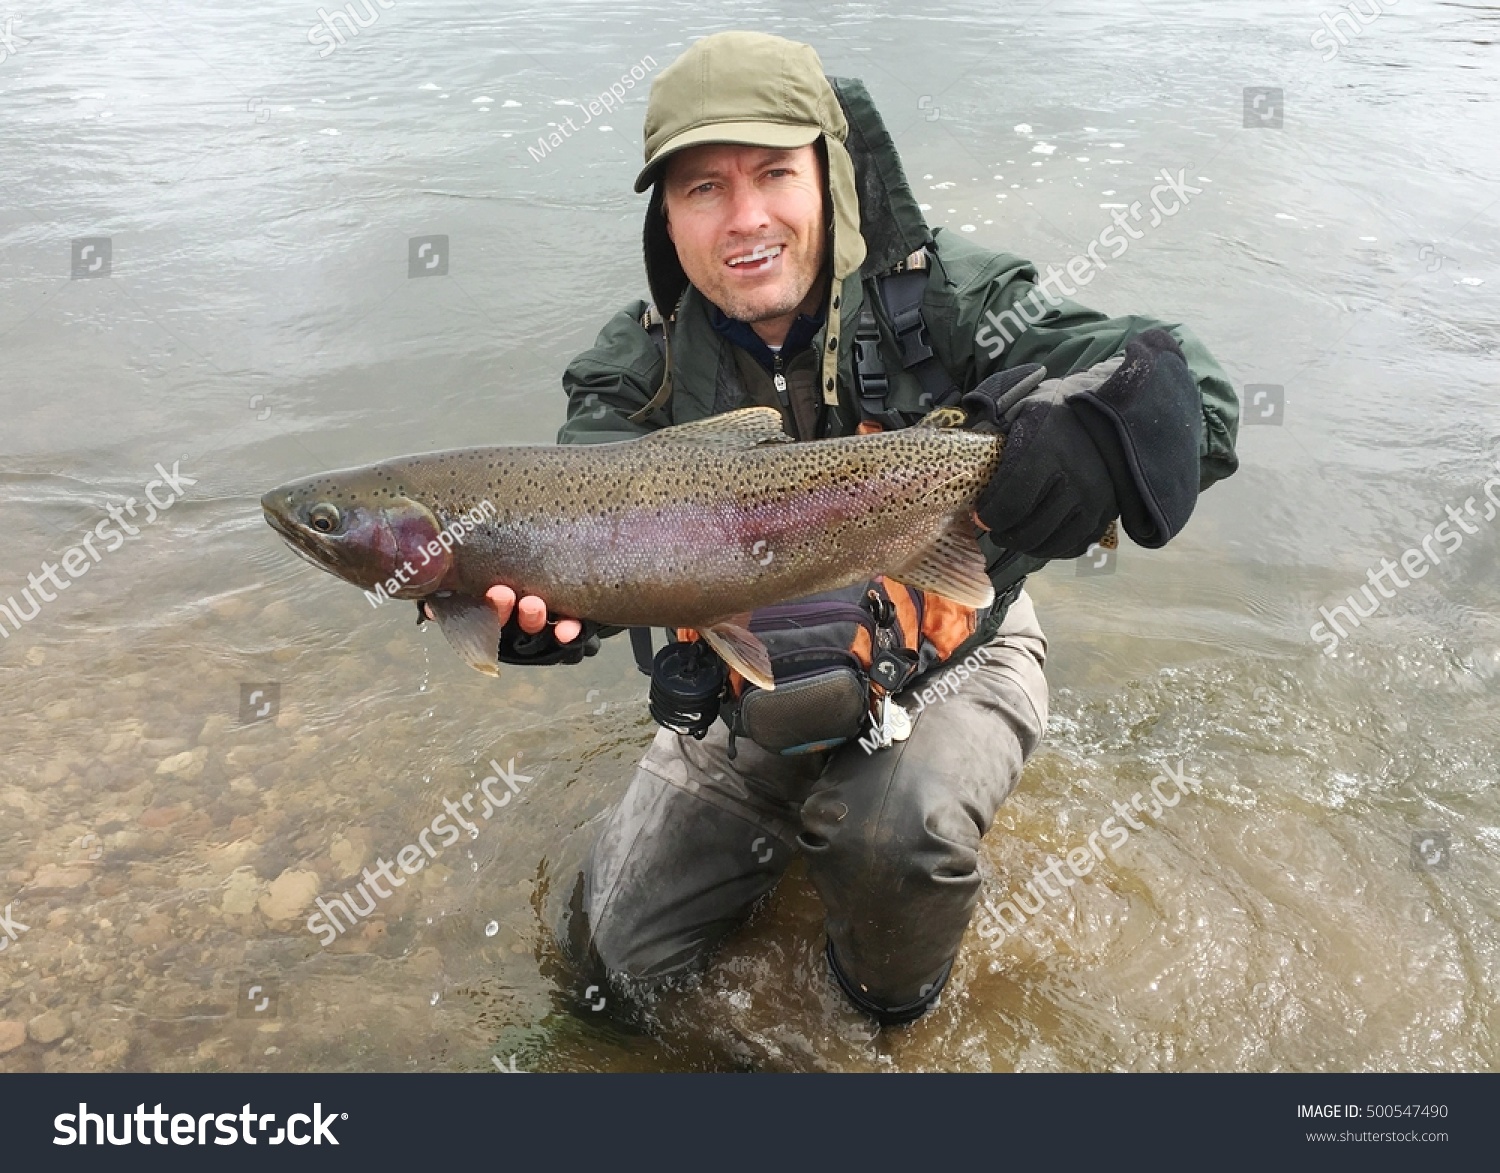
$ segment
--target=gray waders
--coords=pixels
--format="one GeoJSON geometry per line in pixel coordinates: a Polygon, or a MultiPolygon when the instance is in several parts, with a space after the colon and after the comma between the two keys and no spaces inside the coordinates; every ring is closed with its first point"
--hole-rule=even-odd
{"type": "Polygon", "coordinates": [[[917,693],[899,698],[914,718],[910,738],[870,754],[856,741],[829,752],[782,757],[741,738],[735,761],[727,756],[728,730],[718,722],[702,742],[660,729],[618,806],[607,817],[586,863],[583,893],[584,928],[596,959],[612,974],[646,980],[681,976],[701,967],[714,947],[747,918],[757,900],[773,888],[796,853],[802,853],[826,911],[828,954],[834,977],[853,1002],[886,1024],[912,1021],[933,1004],[946,981],[979,894],[978,846],[1045,730],[1049,690],[1043,672],[1047,644],[1028,594],[1020,594],[993,641],[930,677],[922,691],[948,678],[949,694],[923,706],[917,693]],[[973,670],[960,681],[960,663],[973,670]]]}

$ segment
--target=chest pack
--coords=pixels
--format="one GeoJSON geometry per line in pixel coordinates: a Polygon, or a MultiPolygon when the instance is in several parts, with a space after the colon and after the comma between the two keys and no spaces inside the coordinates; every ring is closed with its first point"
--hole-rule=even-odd
{"type": "MultiPolygon", "coordinates": [[[[943,662],[975,631],[977,613],[970,608],[881,577],[872,582],[761,609],[753,614],[750,629],[767,645],[776,688],[768,693],[730,670],[722,714],[733,740],[741,735],[778,754],[795,755],[828,750],[860,735],[867,722],[879,733],[886,701],[924,673],[943,662]]],[[[696,633],[678,630],[679,639],[696,638],[696,633]]]]}
{"type": "Polygon", "coordinates": [[[638,667],[653,674],[652,713],[662,725],[702,738],[717,715],[729,726],[731,757],[737,737],[746,737],[770,751],[789,756],[828,750],[861,735],[867,724],[878,734],[889,698],[947,659],[976,631],[977,611],[883,577],[874,581],[756,610],[749,628],[767,647],[776,689],[765,691],[719,663],[688,684],[682,670],[685,663],[701,670],[712,653],[691,628],[668,633],[675,638],[659,655],[652,656],[649,630],[631,629],[638,667]],[[668,703],[667,690],[688,701],[687,710],[668,703]]]}

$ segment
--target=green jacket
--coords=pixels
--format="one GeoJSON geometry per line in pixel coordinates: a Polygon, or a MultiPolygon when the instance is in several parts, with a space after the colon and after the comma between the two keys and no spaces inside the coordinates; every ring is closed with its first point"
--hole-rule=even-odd
{"type": "MultiPolygon", "coordinates": [[[[853,389],[856,325],[866,300],[879,307],[876,276],[892,271],[909,254],[931,246],[922,314],[936,357],[960,390],[968,390],[995,371],[1030,363],[1042,363],[1053,378],[1084,370],[1123,350],[1128,339],[1153,327],[1167,328],[1180,343],[1202,394],[1204,426],[1200,476],[1203,487],[1234,473],[1239,404],[1227,376],[1201,342],[1183,326],[1138,316],[1112,318],[1069,301],[1049,303],[1036,295],[1047,311],[994,358],[994,320],[1031,296],[1039,274],[1032,264],[1013,255],[991,252],[950,231],[928,229],[901,170],[899,157],[861,83],[831,78],[851,126],[848,145],[859,180],[860,224],[868,252],[861,268],[844,279],[835,304],[840,315],[838,381],[840,418],[825,417],[824,435],[852,433],[860,418],[853,389]]],[[[711,326],[709,303],[691,286],[684,286],[669,328],[672,386],[669,400],[643,418],[633,420],[661,389],[666,365],[660,348],[642,323],[648,302],[634,301],[605,323],[592,348],[574,360],[563,374],[569,414],[558,435],[559,444],[617,441],[768,400],[770,377],[711,326]]],[[[876,313],[889,389],[888,404],[914,423],[930,408],[916,375],[902,369],[894,333],[883,312],[876,313]]],[[[1000,548],[980,538],[998,595],[1045,562],[1000,548]]],[[[803,353],[786,357],[789,379],[794,368],[813,380],[827,329],[826,323],[803,353]]],[[[648,274],[660,297],[666,265],[659,257],[653,272],[650,233],[655,202],[648,216],[648,274]]],[[[972,641],[990,638],[1004,613],[997,610],[972,641]]]]}

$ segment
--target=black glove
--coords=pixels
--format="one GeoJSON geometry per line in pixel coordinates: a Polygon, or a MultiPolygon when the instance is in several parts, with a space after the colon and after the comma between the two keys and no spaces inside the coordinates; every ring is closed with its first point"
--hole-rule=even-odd
{"type": "Polygon", "coordinates": [[[1099,539],[1119,512],[1111,471],[1067,397],[1079,388],[1076,381],[1089,376],[1093,387],[1110,375],[1119,362],[1113,360],[1067,379],[1045,379],[1045,369],[1036,365],[999,372],[962,397],[962,406],[984,426],[1006,433],[1007,440],[996,472],[977,500],[975,513],[996,544],[1042,559],[1079,557],[1099,539]]]}
{"type": "Polygon", "coordinates": [[[549,612],[549,624],[533,635],[520,629],[517,615],[513,614],[510,620],[502,627],[498,651],[498,661],[506,664],[525,665],[576,664],[586,657],[595,655],[600,647],[599,624],[589,621],[582,621],[582,631],[576,639],[565,644],[557,642],[549,612]]]}
{"type": "Polygon", "coordinates": [[[1071,398],[1097,447],[1110,466],[1119,501],[1122,522],[1131,539],[1143,547],[1160,548],[1184,527],[1196,504],[1201,479],[1200,453],[1203,435],[1202,398],[1176,339],[1164,330],[1152,328],[1127,343],[1124,364],[1101,386],[1083,389],[1071,398]]]}
{"type": "Polygon", "coordinates": [[[1044,380],[1041,367],[1020,367],[991,376],[963,398],[963,405],[982,426],[1008,434],[998,472],[977,500],[976,513],[997,543],[1041,558],[1079,557],[1100,537],[1117,514],[1133,540],[1144,547],[1160,547],[1184,526],[1197,501],[1202,430],[1202,400],[1176,341],[1165,330],[1153,329],[1128,342],[1125,353],[1064,379],[1044,380]]]}

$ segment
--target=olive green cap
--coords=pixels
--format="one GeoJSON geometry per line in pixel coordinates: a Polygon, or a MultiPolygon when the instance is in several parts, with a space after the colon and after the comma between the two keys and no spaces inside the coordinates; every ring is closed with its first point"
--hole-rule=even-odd
{"type": "Polygon", "coordinates": [[[700,39],[658,75],[652,86],[644,126],[645,164],[635,182],[635,191],[642,192],[655,182],[666,159],[685,148],[707,143],[727,143],[789,150],[811,144],[825,133],[843,143],[849,132],[846,119],[815,50],[810,46],[769,35],[750,32],[725,32],[700,39]]]}

